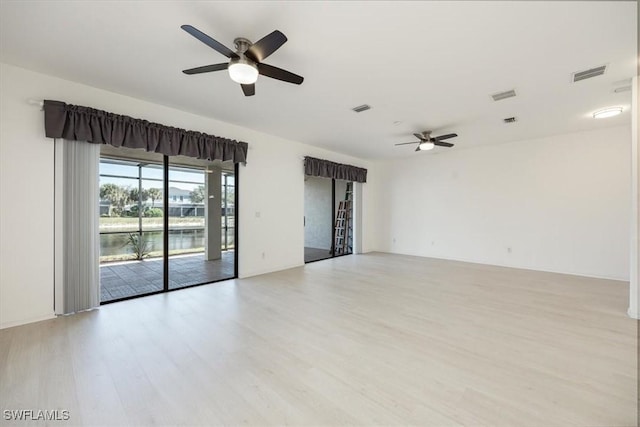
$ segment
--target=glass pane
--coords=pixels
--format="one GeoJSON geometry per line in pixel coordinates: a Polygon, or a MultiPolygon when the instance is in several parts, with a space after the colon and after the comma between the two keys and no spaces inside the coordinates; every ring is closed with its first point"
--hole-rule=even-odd
{"type": "Polygon", "coordinates": [[[145,233],[124,233],[100,234],[100,268],[101,302],[106,302],[161,291],[163,287],[163,231],[145,233]]]}
{"type": "MultiPolygon", "coordinates": [[[[139,179],[142,168],[138,166],[138,161],[118,161],[102,159],[100,165],[100,262],[101,303],[161,291],[163,287],[163,235],[160,215],[160,227],[152,227],[145,222],[153,219],[149,213],[151,203],[148,183],[139,179]],[[148,228],[155,228],[155,231],[141,233],[140,226],[148,228]]],[[[159,186],[154,180],[153,185],[159,186]]]]}
{"type": "Polygon", "coordinates": [[[161,230],[163,229],[164,214],[163,205],[163,184],[159,181],[142,179],[142,201],[143,205],[141,223],[142,221],[142,229],[146,231],[161,230]]]}
{"type": "Polygon", "coordinates": [[[137,197],[138,179],[119,177],[106,177],[101,174],[99,182],[100,186],[99,191],[99,205],[100,213],[99,228],[100,232],[138,231],[139,226],[137,218],[131,216],[131,208],[137,204],[137,197]]]}
{"type": "Polygon", "coordinates": [[[221,181],[221,206],[222,246],[223,250],[233,249],[234,247],[235,210],[235,175],[228,173],[223,173],[221,181]]]}
{"type": "Polygon", "coordinates": [[[227,236],[226,245],[227,249],[234,249],[235,247],[235,228],[233,227],[229,227],[226,232],[226,238],[227,236]]]}
{"type": "Polygon", "coordinates": [[[163,164],[154,164],[152,165],[146,165],[142,167],[142,178],[150,179],[154,179],[159,181],[157,185],[162,188],[162,182],[164,178],[163,168],[163,164]]]}
{"type": "MultiPolygon", "coordinates": [[[[230,246],[225,244],[225,237],[229,231],[225,229],[225,223],[234,225],[231,205],[229,215],[225,215],[225,176],[219,168],[211,164],[189,168],[183,165],[189,160],[181,159],[181,166],[170,165],[169,174],[169,256],[169,287],[172,289],[217,281],[234,277],[235,254],[228,249],[233,247],[233,238],[230,246]]],[[[233,177],[226,179],[233,182],[233,177]]]]}
{"type": "Polygon", "coordinates": [[[194,169],[183,167],[177,167],[173,166],[175,167],[170,167],[169,174],[169,180],[183,182],[192,183],[204,185],[204,169],[194,169]]]}
{"type": "Polygon", "coordinates": [[[353,250],[353,183],[340,180],[335,180],[335,207],[336,211],[335,226],[335,255],[342,255],[351,254],[353,250]]]}
{"type": "Polygon", "coordinates": [[[304,209],[305,253],[305,262],[315,261],[328,258],[332,256],[331,252],[333,235],[332,212],[333,201],[332,198],[332,179],[305,176],[304,188],[305,188],[304,209]]]}
{"type": "Polygon", "coordinates": [[[100,239],[100,262],[122,261],[138,259],[137,260],[162,257],[163,240],[161,231],[154,231],[141,233],[143,237],[140,241],[137,237],[140,233],[117,233],[101,234],[100,239]]]}
{"type": "Polygon", "coordinates": [[[100,163],[100,175],[110,175],[126,177],[138,178],[138,167],[136,162],[122,161],[113,160],[109,159],[102,159],[100,163]]]}
{"type": "Polygon", "coordinates": [[[171,230],[169,234],[169,255],[181,255],[195,253],[200,253],[204,252],[205,246],[205,241],[204,228],[199,229],[183,229],[171,230]]]}

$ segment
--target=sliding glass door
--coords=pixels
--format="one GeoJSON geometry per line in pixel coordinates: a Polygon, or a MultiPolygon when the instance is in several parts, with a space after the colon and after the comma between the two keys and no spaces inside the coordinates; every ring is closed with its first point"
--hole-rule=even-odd
{"type": "Polygon", "coordinates": [[[353,250],[353,183],[350,182],[317,177],[305,176],[304,217],[304,230],[305,236],[304,255],[305,263],[312,262],[343,255],[351,254],[353,250]]]}
{"type": "Polygon", "coordinates": [[[312,262],[332,257],[332,250],[333,228],[332,224],[333,212],[333,184],[331,179],[316,177],[305,176],[304,188],[305,192],[304,219],[304,229],[305,235],[304,256],[305,262],[312,262]]]}
{"type": "Polygon", "coordinates": [[[348,181],[338,180],[334,180],[334,256],[353,254],[353,183],[348,181]]]}
{"type": "Polygon", "coordinates": [[[196,167],[183,165],[186,158],[177,157],[170,159],[169,170],[169,281],[169,288],[172,289],[217,281],[235,277],[235,218],[234,214],[235,198],[231,201],[229,197],[235,197],[235,192],[229,189],[235,189],[235,173],[212,164],[196,167]]]}
{"type": "Polygon", "coordinates": [[[236,169],[234,165],[179,157],[167,157],[156,154],[105,146],[100,165],[100,240],[101,302],[108,302],[233,278],[237,276],[235,253],[235,185],[236,169]]]}

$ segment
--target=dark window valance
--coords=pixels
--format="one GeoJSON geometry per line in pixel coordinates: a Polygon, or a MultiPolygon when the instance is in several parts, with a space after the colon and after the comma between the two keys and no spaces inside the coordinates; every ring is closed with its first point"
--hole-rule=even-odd
{"type": "Polygon", "coordinates": [[[321,159],[310,157],[305,157],[305,175],[314,176],[365,183],[366,181],[367,169],[357,167],[349,165],[337,163],[321,159]]]}
{"type": "Polygon", "coordinates": [[[117,147],[136,148],[169,156],[182,155],[201,159],[229,161],[246,163],[248,147],[247,143],[198,132],[176,128],[86,107],[67,104],[59,101],[44,100],[45,132],[47,137],[83,141],[98,144],[107,144],[117,147]]]}

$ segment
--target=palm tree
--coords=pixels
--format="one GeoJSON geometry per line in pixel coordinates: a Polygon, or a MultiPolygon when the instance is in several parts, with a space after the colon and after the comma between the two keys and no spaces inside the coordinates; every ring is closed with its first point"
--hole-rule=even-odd
{"type": "Polygon", "coordinates": [[[147,202],[145,201],[149,199],[149,194],[148,190],[144,189],[143,188],[141,192],[140,193],[138,188],[134,188],[129,191],[129,197],[133,202],[137,202],[139,199],[141,203],[147,202]]]}
{"type": "Polygon", "coordinates": [[[148,197],[152,200],[152,208],[156,207],[155,206],[155,200],[158,200],[162,198],[163,193],[161,189],[155,188],[151,188],[147,190],[148,197]]]}
{"type": "Polygon", "coordinates": [[[129,193],[128,188],[124,188],[116,184],[108,183],[101,186],[99,194],[101,199],[109,201],[114,208],[115,213],[120,216],[125,206],[129,200],[129,193]]]}

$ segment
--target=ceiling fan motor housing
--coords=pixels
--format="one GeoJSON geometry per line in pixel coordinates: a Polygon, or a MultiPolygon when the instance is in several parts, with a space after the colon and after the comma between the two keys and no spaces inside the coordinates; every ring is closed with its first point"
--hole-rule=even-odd
{"type": "Polygon", "coordinates": [[[234,44],[235,44],[238,55],[244,56],[244,54],[252,44],[252,42],[251,41],[247,39],[242,37],[239,37],[234,39],[234,44]]]}

